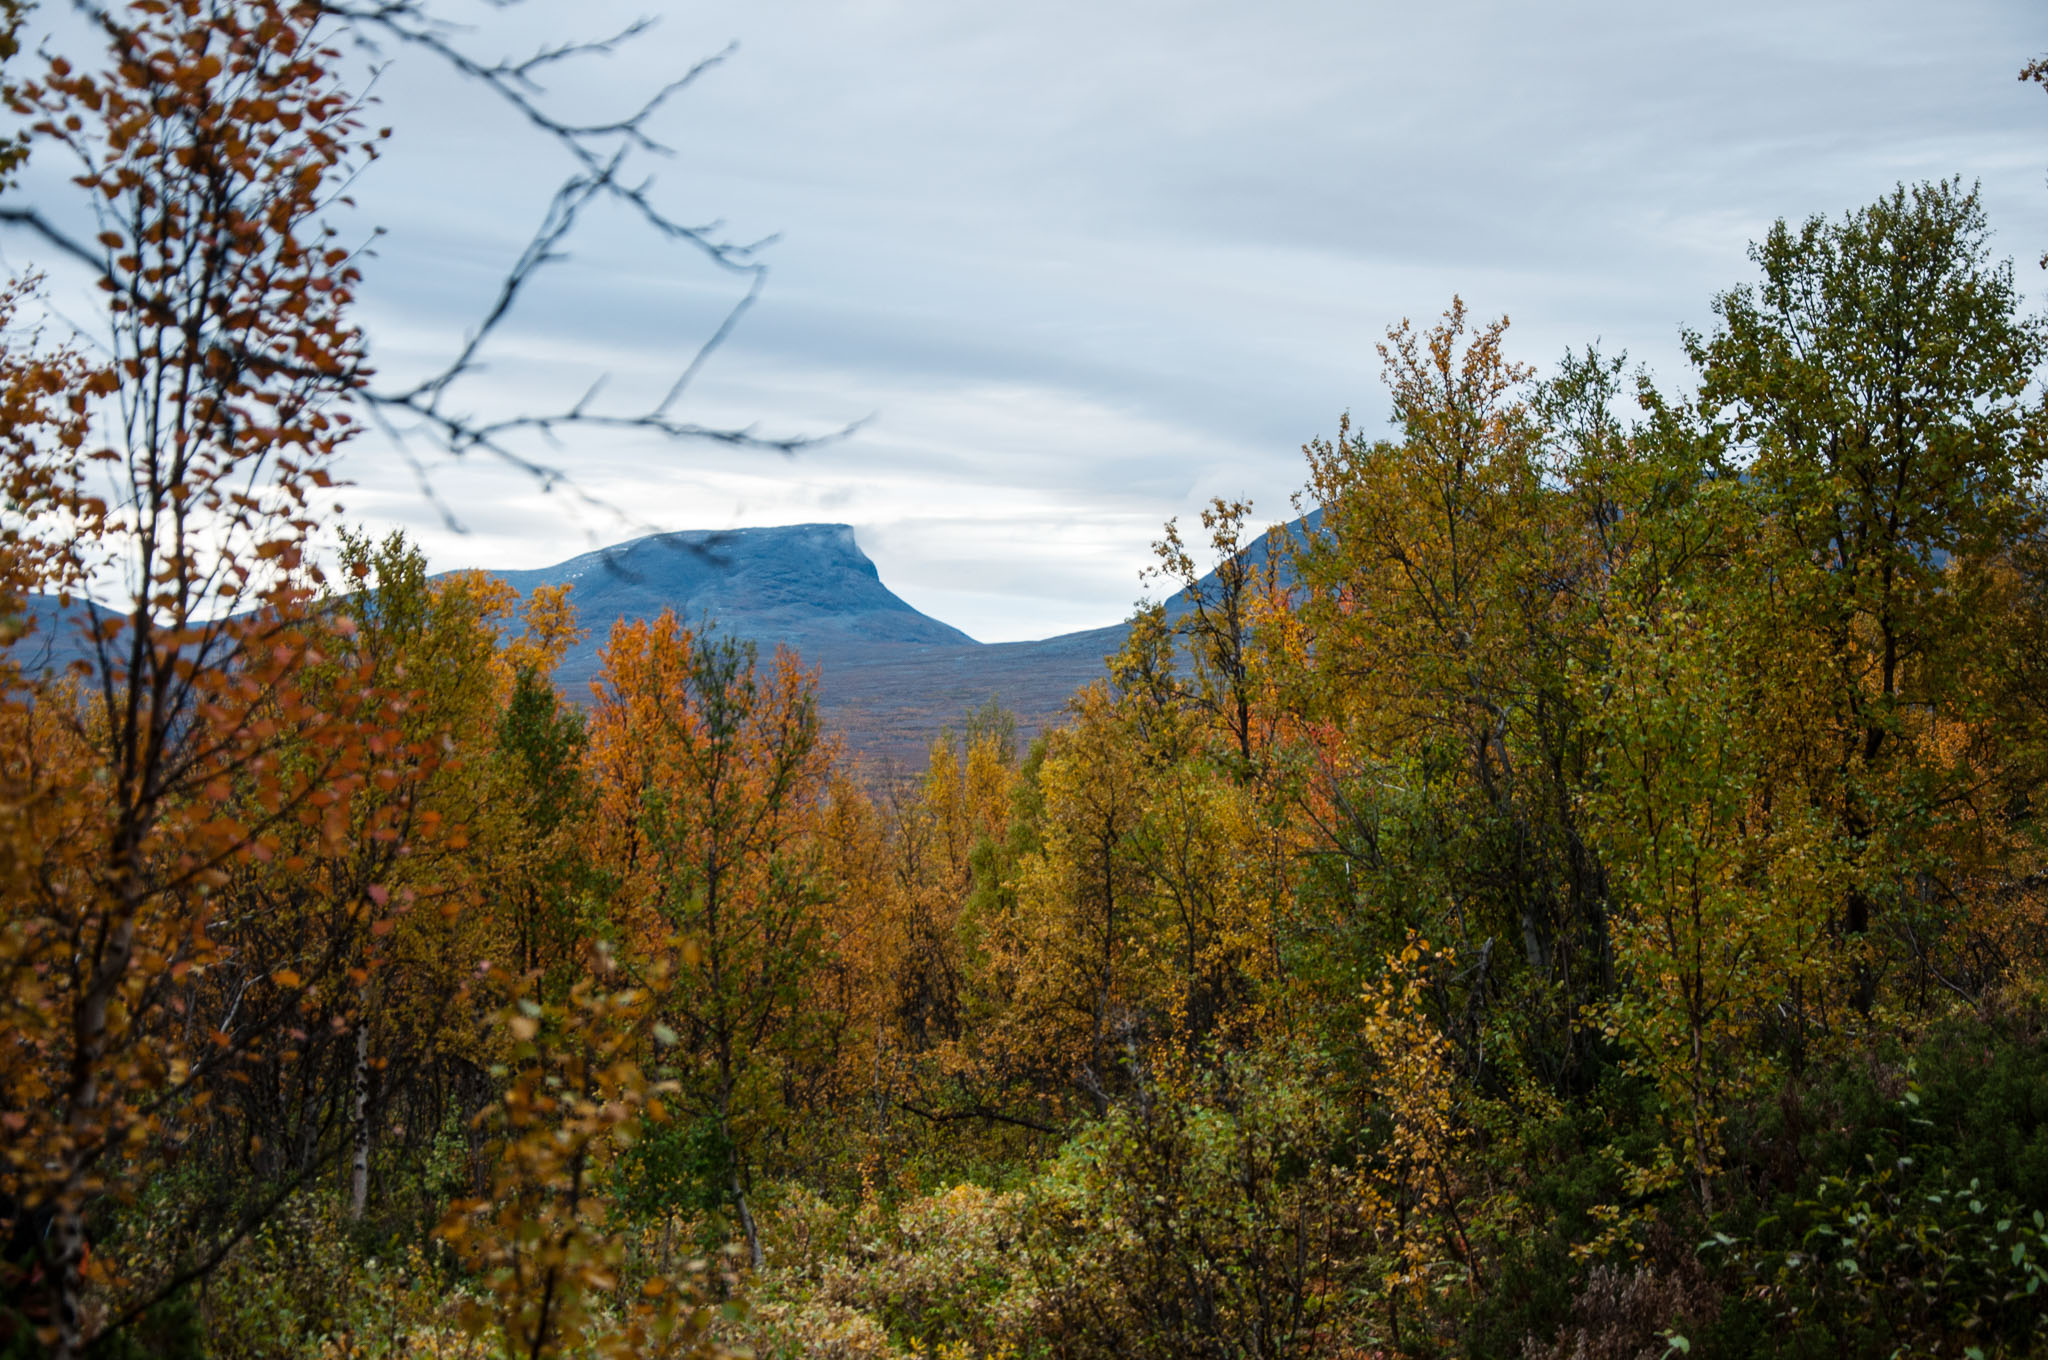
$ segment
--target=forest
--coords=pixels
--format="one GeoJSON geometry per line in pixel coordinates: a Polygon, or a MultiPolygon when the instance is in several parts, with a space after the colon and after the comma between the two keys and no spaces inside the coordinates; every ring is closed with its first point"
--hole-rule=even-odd
{"type": "Polygon", "coordinates": [[[107,15],[104,66],[7,51],[7,100],[29,130],[7,155],[66,158],[97,203],[110,353],[68,343],[25,275],[0,298],[0,1357],[229,1358],[803,1356],[865,1360],[1129,1357],[2028,1357],[2048,1354],[2048,403],[2048,336],[1969,183],[1935,179],[1766,234],[1684,343],[1692,371],[1672,387],[1590,347],[1540,371],[1462,303],[1386,333],[1382,390],[1309,444],[1294,519],[1266,532],[1241,500],[1167,527],[1129,641],[1056,729],[1021,750],[999,705],[962,715],[914,777],[883,778],[820,726],[817,672],[664,616],[614,626],[590,695],[560,693],[549,676],[579,627],[573,591],[430,573],[417,545],[366,535],[332,510],[335,459],[366,430],[359,260],[323,222],[378,144],[322,6],[281,0],[134,0],[107,15]],[[85,661],[46,664],[62,608],[89,619],[85,661]]]}

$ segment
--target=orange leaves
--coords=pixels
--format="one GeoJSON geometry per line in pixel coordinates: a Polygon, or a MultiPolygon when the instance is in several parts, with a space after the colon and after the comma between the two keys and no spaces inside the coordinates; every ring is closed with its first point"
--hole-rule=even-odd
{"type": "MultiPolygon", "coordinates": [[[[80,607],[81,684],[29,683],[10,666],[0,677],[0,1029],[23,1040],[0,1051],[0,1075],[12,1095],[37,1101],[0,1171],[1,1189],[56,1203],[70,1216],[112,1176],[149,1175],[148,1150],[164,1116],[145,1097],[186,1072],[231,1111],[259,1062],[291,1062],[321,1042],[345,976],[372,971],[359,949],[390,916],[371,918],[348,856],[395,854],[413,832],[391,770],[440,756],[399,729],[409,711],[387,673],[354,665],[350,641],[313,610],[306,544],[319,525],[303,508],[353,427],[322,410],[350,393],[362,345],[346,314],[347,262],[300,246],[358,152],[355,108],[322,61],[302,59],[316,10],[255,0],[216,4],[112,6],[103,19],[115,53],[87,73],[61,58],[11,94],[47,150],[75,158],[74,184],[106,212],[104,298],[114,360],[102,367],[44,349],[10,324],[23,288],[0,293],[0,484],[21,534],[0,547],[0,595],[99,596],[132,582],[104,613],[80,607]],[[268,932],[291,921],[306,933],[284,943],[268,932]]],[[[56,1272],[73,1317],[80,1276],[73,1258],[56,1272]]],[[[75,1355],[82,1338],[63,1336],[56,1352],[75,1355]]]]}

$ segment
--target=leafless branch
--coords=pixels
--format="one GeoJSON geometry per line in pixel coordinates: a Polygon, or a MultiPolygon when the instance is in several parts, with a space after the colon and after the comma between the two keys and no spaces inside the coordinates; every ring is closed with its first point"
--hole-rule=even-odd
{"type": "MultiPolygon", "coordinates": [[[[521,451],[528,436],[559,446],[573,430],[641,431],[674,441],[706,441],[731,447],[786,455],[852,434],[861,421],[819,433],[778,435],[684,419],[675,412],[692,384],[762,294],[769,269],[760,254],[775,238],[743,242],[726,236],[722,222],[685,222],[656,203],[653,179],[630,173],[639,156],[675,154],[653,131],[654,119],[670,101],[732,55],[733,44],[695,63],[621,116],[585,121],[559,114],[543,78],[575,62],[612,56],[650,31],[656,21],[644,17],[600,38],[550,43],[521,58],[479,56],[470,31],[436,16],[432,0],[321,0],[324,12],[373,55],[398,47],[423,52],[479,86],[568,159],[568,169],[523,250],[507,269],[486,308],[444,365],[405,386],[379,386],[369,364],[345,380],[451,531],[465,531],[461,520],[435,487],[432,468],[413,446],[418,439],[452,459],[480,452],[531,477],[544,491],[564,493],[617,521],[633,517],[580,486],[568,468],[521,451]],[[598,377],[575,403],[564,408],[485,417],[461,409],[457,389],[483,369],[485,352],[541,274],[568,259],[567,246],[590,208],[601,203],[620,206],[661,240],[692,252],[716,270],[744,280],[744,288],[652,407],[620,409],[599,405],[606,378],[598,377]]],[[[35,207],[0,207],[0,224],[28,231],[99,273],[119,292],[123,284],[106,253],[68,235],[35,207]]],[[[74,7],[105,26],[109,16],[93,0],[73,0],[74,7]]],[[[507,11],[524,0],[489,0],[507,11]]]]}
{"type": "Polygon", "coordinates": [[[0,222],[20,227],[33,232],[60,250],[96,270],[104,269],[103,253],[96,253],[91,249],[49,223],[38,210],[32,208],[0,207],[0,222]]]}
{"type": "MultiPolygon", "coordinates": [[[[575,121],[553,111],[540,75],[577,60],[608,56],[650,31],[654,21],[642,18],[603,38],[552,43],[521,59],[479,57],[464,44],[462,31],[432,14],[427,0],[326,0],[325,10],[375,51],[388,42],[427,52],[493,95],[563,152],[572,164],[525,249],[509,269],[486,311],[447,366],[404,389],[368,389],[364,395],[389,417],[410,416],[420,431],[452,456],[481,450],[530,475],[546,490],[574,487],[567,470],[520,454],[507,441],[518,434],[536,434],[553,441],[570,428],[636,429],[676,440],[703,440],[785,454],[851,433],[853,425],[819,435],[764,436],[751,427],[717,427],[677,418],[672,412],[713,353],[725,343],[763,290],[768,268],[758,255],[774,238],[745,243],[726,238],[719,223],[692,224],[676,218],[654,202],[651,180],[628,180],[624,175],[635,153],[673,154],[651,131],[652,120],[669,101],[731,55],[733,45],[703,59],[619,118],[575,121]],[[589,207],[600,201],[622,206],[664,240],[690,248],[719,270],[744,277],[748,284],[653,408],[632,412],[606,411],[595,405],[602,378],[567,410],[483,419],[450,410],[449,390],[477,370],[481,353],[538,274],[566,258],[565,245],[589,207]]],[[[504,9],[520,0],[493,0],[504,9]]]]}

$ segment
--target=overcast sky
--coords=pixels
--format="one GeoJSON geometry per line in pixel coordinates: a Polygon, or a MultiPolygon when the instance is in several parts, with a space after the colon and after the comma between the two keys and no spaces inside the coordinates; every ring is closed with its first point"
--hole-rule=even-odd
{"type": "MultiPolygon", "coordinates": [[[[1748,278],[1745,247],[1777,217],[1840,212],[1907,180],[1958,174],[1981,181],[1998,238],[2032,297],[2048,292],[2035,260],[2048,246],[2048,96],[2014,77],[2048,42],[2041,0],[1721,0],[1709,5],[1616,0],[1290,0],[991,4],[946,0],[760,0],[649,4],[531,0],[521,12],[470,5],[472,50],[506,55],[653,12],[659,25],[617,56],[558,73],[552,92],[576,114],[614,113],[729,40],[739,49],[661,115],[674,157],[645,164],[664,206],[745,239],[780,232],[765,297],[692,389],[684,415],[776,433],[822,432],[865,418],[854,437],[792,458],[635,438],[578,438],[554,456],[614,515],[480,463],[437,470],[434,480],[469,532],[447,530],[395,460],[366,445],[352,460],[351,514],[416,535],[437,566],[542,566],[642,529],[850,521],[888,584],[918,607],[987,641],[1033,637],[1112,622],[1126,614],[1161,522],[1220,494],[1253,496],[1262,515],[1282,519],[1303,476],[1299,447],[1350,409],[1371,423],[1386,415],[1374,344],[1401,317],[1432,318],[1458,292],[1479,315],[1509,314],[1516,356],[1543,364],[1594,339],[1683,383],[1679,328],[1710,325],[1712,293],[1748,278]]],[[[362,222],[384,225],[364,313],[387,368],[400,373],[455,343],[533,227],[563,167],[550,149],[423,56],[396,51],[378,86],[394,149],[362,182],[362,222]]],[[[662,388],[734,296],[735,283],[614,214],[591,221],[569,264],[531,295],[463,402],[484,413],[545,405],[607,373],[621,407],[662,388]]]]}

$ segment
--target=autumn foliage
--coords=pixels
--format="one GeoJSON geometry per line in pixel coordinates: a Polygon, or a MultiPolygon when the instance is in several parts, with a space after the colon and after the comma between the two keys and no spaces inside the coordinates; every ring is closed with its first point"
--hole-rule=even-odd
{"type": "Polygon", "coordinates": [[[1753,251],[1758,278],[1719,296],[1680,390],[1588,349],[1539,374],[1462,304],[1386,337],[1390,423],[1344,420],[1308,445],[1300,518],[1260,535],[1247,502],[1212,502],[1195,543],[1169,524],[1122,651],[1027,750],[996,703],[965,716],[908,776],[866,766],[821,724],[817,673],[668,614],[612,624],[590,693],[561,693],[552,676],[580,629],[573,592],[429,571],[417,548],[353,532],[328,503],[334,462],[365,423],[355,257],[331,221],[376,148],[328,9],[262,0],[139,0],[98,15],[104,58],[9,67],[31,155],[68,158],[94,224],[105,348],[55,343],[33,276],[0,293],[0,1355],[953,1356],[2040,1355],[2048,1263],[2042,786],[2048,774],[2043,366],[2048,340],[1960,182],[1906,187],[1844,217],[1777,226],[1753,251]]]}

